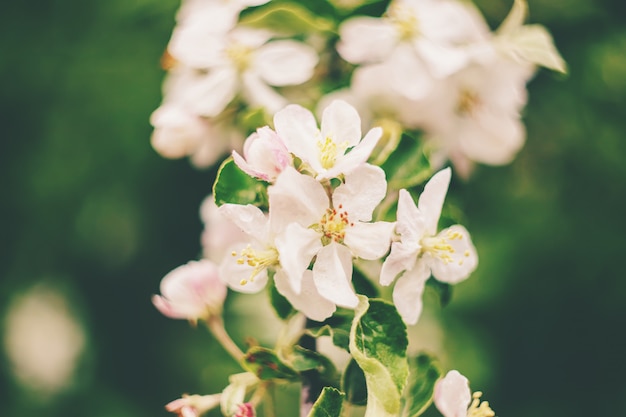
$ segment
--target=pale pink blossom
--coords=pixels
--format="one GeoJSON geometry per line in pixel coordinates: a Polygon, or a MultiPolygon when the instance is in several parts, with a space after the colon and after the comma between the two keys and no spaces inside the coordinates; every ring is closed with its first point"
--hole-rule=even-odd
{"type": "Polygon", "coordinates": [[[231,253],[227,250],[235,244],[247,241],[247,235],[240,230],[235,224],[220,213],[214,199],[214,195],[209,195],[203,201],[200,208],[200,217],[204,225],[203,231],[201,235],[201,241],[203,252],[203,257],[212,261],[219,265],[224,258],[231,253]]]}
{"type": "Polygon", "coordinates": [[[492,417],[496,415],[490,407],[488,402],[481,402],[480,399],[483,393],[479,392],[471,393],[468,379],[457,371],[453,370],[447,373],[445,377],[437,381],[435,386],[433,400],[437,408],[444,417],[492,417]]]}
{"type": "Polygon", "coordinates": [[[199,261],[192,261],[173,270],[163,278],[160,285],[161,295],[153,295],[152,301],[156,308],[165,316],[176,319],[186,319],[194,322],[201,319],[208,319],[211,315],[221,314],[223,303],[227,294],[227,288],[220,279],[217,266],[209,260],[201,260],[199,261]]]}
{"type": "Polygon", "coordinates": [[[244,143],[243,157],[234,150],[232,154],[234,161],[238,167],[251,176],[255,177],[268,182],[273,182],[286,166],[292,165],[292,157],[281,138],[271,129],[267,126],[258,129],[248,137],[244,143]]]}
{"type": "Polygon", "coordinates": [[[198,395],[184,395],[180,398],[170,402],[165,407],[167,411],[175,413],[180,417],[198,417],[202,414],[219,405],[221,394],[216,394],[214,395],[206,395],[202,396],[198,395]]]}

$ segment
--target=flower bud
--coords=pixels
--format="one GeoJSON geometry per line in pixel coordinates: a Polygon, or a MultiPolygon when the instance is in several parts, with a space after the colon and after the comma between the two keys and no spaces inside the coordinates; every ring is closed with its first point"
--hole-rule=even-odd
{"type": "Polygon", "coordinates": [[[175,413],[180,417],[197,417],[220,404],[220,394],[216,394],[214,395],[207,395],[203,396],[197,395],[184,395],[180,398],[168,403],[165,407],[167,411],[175,413]]]}
{"type": "Polygon", "coordinates": [[[152,301],[156,308],[167,317],[178,319],[185,319],[195,322],[200,319],[207,319],[211,316],[220,314],[227,292],[225,284],[220,280],[217,266],[209,260],[192,261],[173,270],[162,279],[160,286],[162,296],[154,295],[152,301]]]}

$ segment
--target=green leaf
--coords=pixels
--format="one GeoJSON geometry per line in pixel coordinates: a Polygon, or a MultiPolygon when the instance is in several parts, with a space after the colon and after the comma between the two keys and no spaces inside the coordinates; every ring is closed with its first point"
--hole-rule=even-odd
{"type": "Polygon", "coordinates": [[[350,334],[350,352],[352,356],[364,372],[368,394],[368,415],[371,404],[378,414],[382,412],[388,415],[397,415],[400,410],[401,395],[407,382],[408,368],[406,353],[408,342],[405,325],[394,306],[384,300],[369,300],[363,296],[359,296],[359,304],[356,308],[350,334]]]}
{"type": "Polygon", "coordinates": [[[286,298],[278,292],[271,276],[269,280],[267,286],[269,294],[270,302],[272,306],[278,317],[284,320],[288,319],[295,311],[292,306],[286,298]]]}
{"type": "Polygon", "coordinates": [[[331,380],[335,377],[336,371],[335,366],[329,358],[317,352],[296,345],[290,355],[289,361],[292,368],[299,372],[314,370],[318,372],[324,380],[331,380]]]}
{"type": "Polygon", "coordinates": [[[403,407],[401,417],[418,417],[428,408],[432,401],[435,384],[442,374],[441,370],[438,366],[434,358],[426,354],[421,354],[410,361],[409,383],[403,397],[403,407]]]}
{"type": "Polygon", "coordinates": [[[381,165],[387,176],[388,188],[398,190],[404,188],[410,188],[426,181],[432,175],[432,169],[428,158],[420,142],[411,136],[404,134],[398,146],[394,152],[390,154],[385,163],[381,165]]]}
{"type": "Polygon", "coordinates": [[[354,360],[351,360],[345,370],[342,379],[342,389],[346,394],[346,400],[355,405],[367,405],[367,390],[365,376],[362,370],[354,360]]]}
{"type": "Polygon", "coordinates": [[[293,3],[277,3],[271,2],[264,6],[252,11],[241,18],[239,23],[246,26],[262,29],[270,29],[274,32],[287,36],[291,36],[299,34],[321,32],[330,32],[334,30],[335,26],[333,21],[315,15],[303,6],[293,3]]]}
{"type": "Polygon", "coordinates": [[[354,316],[354,312],[351,310],[339,308],[331,317],[327,319],[317,328],[312,328],[308,330],[313,337],[327,336],[331,336],[334,345],[343,349],[349,352],[349,340],[352,323],[354,316]]]}
{"type": "Polygon", "coordinates": [[[257,376],[260,380],[281,379],[296,379],[298,375],[295,369],[283,362],[278,356],[276,352],[270,349],[258,346],[256,346],[249,349],[242,362],[243,368],[257,376]]]}
{"type": "Polygon", "coordinates": [[[220,206],[227,203],[247,205],[245,204],[251,204],[259,206],[264,206],[267,199],[266,188],[267,184],[251,177],[242,171],[235,163],[232,158],[228,158],[223,162],[218,171],[216,179],[213,188],[213,192],[216,204],[220,206]]]}
{"type": "Polygon", "coordinates": [[[438,297],[441,307],[447,306],[451,300],[453,291],[452,285],[437,280],[433,278],[431,278],[426,281],[426,285],[434,290],[438,297]]]}
{"type": "Polygon", "coordinates": [[[329,387],[324,387],[321,394],[315,403],[314,403],[312,408],[307,417],[340,417],[341,413],[342,405],[345,394],[335,388],[329,387]]]}

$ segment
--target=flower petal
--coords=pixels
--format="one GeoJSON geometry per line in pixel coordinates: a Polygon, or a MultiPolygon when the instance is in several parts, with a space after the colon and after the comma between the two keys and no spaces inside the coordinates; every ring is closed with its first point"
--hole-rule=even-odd
{"type": "Polygon", "coordinates": [[[318,252],[316,261],[313,267],[313,276],[316,287],[321,295],[325,298],[342,307],[353,308],[358,304],[358,299],[350,283],[352,275],[352,257],[348,248],[332,241],[329,245],[325,246],[318,252]]]}
{"type": "Polygon", "coordinates": [[[266,109],[269,114],[274,114],[285,106],[289,101],[279,94],[271,87],[266,84],[257,74],[249,72],[245,72],[242,77],[243,89],[242,93],[250,105],[262,107],[266,109]]]}
{"type": "Polygon", "coordinates": [[[384,286],[390,285],[398,275],[405,271],[413,269],[420,250],[420,245],[414,245],[406,244],[403,242],[394,242],[391,246],[391,252],[384,262],[380,274],[380,284],[384,286]]]}
{"type": "Polygon", "coordinates": [[[444,378],[438,381],[435,386],[433,400],[436,407],[444,417],[466,417],[468,408],[471,401],[471,393],[468,379],[455,370],[448,372],[444,378]]]}
{"type": "Polygon", "coordinates": [[[396,35],[394,27],[378,18],[366,17],[357,17],[348,20],[340,26],[340,32],[341,39],[337,46],[337,49],[342,58],[352,63],[378,62],[385,58],[396,42],[396,35]]]}
{"type": "Polygon", "coordinates": [[[268,43],[262,46],[257,52],[255,57],[254,68],[263,80],[269,84],[275,86],[297,85],[305,82],[311,78],[315,67],[318,61],[318,57],[314,49],[300,42],[289,40],[282,40],[268,43]]]}
{"type": "Polygon", "coordinates": [[[419,198],[418,208],[423,214],[427,233],[432,236],[436,234],[437,230],[437,226],[443,205],[451,178],[451,171],[449,167],[435,174],[428,182],[419,198]]]}
{"type": "Polygon", "coordinates": [[[361,120],[355,108],[343,100],[334,100],[329,106],[324,109],[321,124],[321,132],[323,138],[331,138],[337,144],[347,143],[347,147],[355,146],[361,139],[361,120]]]}
{"type": "Polygon", "coordinates": [[[368,223],[358,222],[346,230],[344,241],[345,245],[349,247],[353,255],[362,259],[371,260],[380,259],[386,254],[389,249],[391,238],[395,223],[379,221],[374,223],[368,223]]]}
{"type": "Polygon", "coordinates": [[[280,294],[287,298],[295,309],[302,312],[310,319],[321,322],[332,315],[336,309],[335,304],[320,295],[313,281],[313,272],[309,270],[304,271],[301,281],[303,285],[299,294],[295,292],[289,283],[289,279],[281,272],[277,272],[275,276],[275,282],[276,288],[280,294]]]}
{"type": "Polygon", "coordinates": [[[360,142],[347,153],[337,158],[335,165],[322,174],[318,176],[318,179],[323,178],[333,178],[337,177],[341,174],[349,174],[359,167],[365,165],[378,141],[382,135],[382,129],[379,127],[375,127],[368,132],[361,142],[360,142]]]}
{"type": "MultiPolygon", "coordinates": [[[[231,256],[227,256],[222,262],[220,266],[220,275],[225,284],[230,288],[236,291],[246,293],[256,293],[265,287],[268,279],[267,269],[263,269],[254,276],[252,276],[253,268],[245,263],[239,264],[236,257],[231,256]]],[[[242,245],[233,248],[233,252],[239,253],[247,247],[242,245]]]]}
{"type": "Polygon", "coordinates": [[[277,112],[274,116],[274,123],[275,129],[278,134],[284,141],[289,151],[310,164],[317,170],[321,169],[318,158],[319,151],[317,147],[317,143],[321,136],[314,116],[310,111],[299,105],[292,104],[277,112]]]}
{"type": "Polygon", "coordinates": [[[189,89],[189,96],[185,99],[199,115],[210,117],[220,114],[228,104],[234,97],[238,88],[237,75],[233,68],[225,66],[211,70],[205,77],[198,79],[196,85],[189,89]]]}
{"type": "Polygon", "coordinates": [[[417,207],[411,195],[406,189],[402,189],[399,193],[396,228],[396,232],[401,235],[401,240],[403,244],[419,250],[420,246],[420,241],[426,232],[426,228],[424,215],[417,207]]]}
{"type": "Polygon", "coordinates": [[[422,296],[426,281],[430,275],[430,271],[424,262],[418,261],[412,270],[406,271],[397,281],[393,290],[393,300],[396,307],[404,322],[410,325],[416,324],[421,313],[423,305],[422,300],[422,296]]]}
{"type": "Polygon", "coordinates": [[[387,188],[387,185],[384,172],[380,167],[368,164],[363,164],[350,173],[345,175],[345,182],[335,189],[333,193],[333,203],[336,208],[341,205],[348,214],[350,221],[370,221],[374,210],[385,196],[387,188]]]}
{"type": "Polygon", "coordinates": [[[257,207],[249,204],[248,205],[230,204],[224,204],[218,208],[219,214],[231,221],[245,233],[255,239],[259,242],[264,243],[268,238],[268,219],[264,213],[257,207]]]}
{"type": "Polygon", "coordinates": [[[462,225],[455,225],[443,230],[435,237],[445,239],[446,243],[452,247],[452,251],[446,253],[449,257],[448,261],[434,256],[428,252],[423,255],[425,261],[429,266],[433,275],[437,280],[451,284],[454,284],[466,279],[476,268],[478,264],[478,258],[476,250],[472,242],[468,232],[462,225]]]}
{"type": "Polygon", "coordinates": [[[288,280],[291,285],[293,291],[298,295],[301,291],[301,282],[303,273],[308,267],[316,253],[321,249],[322,245],[319,233],[311,229],[302,226],[296,223],[291,223],[286,227],[285,231],[276,237],[275,242],[276,248],[279,253],[279,261],[282,269],[288,280]]]}

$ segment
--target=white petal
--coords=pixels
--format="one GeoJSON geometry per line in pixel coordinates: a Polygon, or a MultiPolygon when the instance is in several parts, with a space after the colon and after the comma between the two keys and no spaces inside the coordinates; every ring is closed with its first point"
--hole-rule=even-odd
{"type": "MultiPolygon", "coordinates": [[[[248,293],[256,293],[265,287],[268,277],[266,269],[261,270],[256,276],[252,277],[253,268],[245,264],[238,264],[236,256],[226,256],[220,266],[220,276],[229,288],[239,292],[248,293]]],[[[234,246],[232,251],[239,253],[247,246],[234,246]]]]}
{"type": "Polygon", "coordinates": [[[363,164],[345,176],[345,182],[335,189],[333,196],[333,202],[336,209],[341,205],[344,210],[348,212],[350,222],[363,221],[370,221],[374,210],[386,194],[387,186],[384,172],[380,167],[368,164],[363,164]]]}
{"type": "Polygon", "coordinates": [[[395,92],[410,100],[419,100],[423,99],[432,91],[436,81],[424,61],[417,56],[412,48],[406,45],[397,48],[387,63],[389,70],[390,84],[395,92]]]}
{"type": "Polygon", "coordinates": [[[463,226],[455,225],[441,231],[435,238],[444,238],[448,244],[452,245],[453,253],[448,253],[450,260],[443,260],[434,256],[429,253],[424,253],[424,260],[429,266],[433,275],[437,280],[451,284],[454,284],[464,280],[475,270],[478,264],[478,258],[476,250],[472,242],[468,232],[463,226]]]}
{"type": "Polygon", "coordinates": [[[369,131],[360,143],[359,143],[346,154],[338,157],[334,166],[318,177],[318,179],[323,178],[333,178],[337,177],[341,174],[350,174],[357,168],[365,164],[382,135],[382,129],[379,127],[375,127],[369,131]]]}
{"type": "Polygon", "coordinates": [[[430,271],[423,262],[419,261],[415,265],[413,269],[405,272],[397,281],[393,290],[393,301],[399,313],[406,324],[412,325],[417,323],[423,307],[422,296],[426,281],[430,275],[430,271]]]}
{"type": "Polygon", "coordinates": [[[419,243],[426,232],[426,227],[424,215],[417,207],[411,195],[406,189],[402,189],[399,193],[397,215],[396,232],[401,235],[402,244],[417,248],[421,247],[419,243]]]}
{"type": "Polygon", "coordinates": [[[268,238],[268,219],[264,213],[257,207],[252,205],[224,204],[218,208],[218,212],[227,219],[231,221],[245,233],[257,240],[258,242],[265,243],[268,238]]]}
{"type": "Polygon", "coordinates": [[[243,87],[242,93],[250,105],[257,107],[264,107],[269,114],[273,114],[283,108],[288,103],[287,99],[282,96],[264,82],[257,74],[249,72],[245,72],[242,77],[243,87]]]}
{"type": "Polygon", "coordinates": [[[420,56],[424,60],[433,76],[438,79],[442,79],[451,75],[460,70],[468,64],[469,59],[469,55],[467,51],[458,47],[447,46],[442,44],[426,40],[422,38],[414,44],[420,56]]]}
{"type": "Polygon", "coordinates": [[[308,110],[301,106],[297,105],[289,105],[274,115],[274,123],[275,129],[278,134],[284,141],[289,151],[304,160],[310,163],[316,163],[315,169],[321,168],[318,161],[318,157],[319,151],[317,147],[318,140],[321,138],[314,115],[308,110]]]}
{"type": "Polygon", "coordinates": [[[398,275],[405,271],[413,269],[421,248],[419,245],[411,245],[400,242],[394,242],[391,246],[391,250],[389,255],[384,262],[380,274],[380,284],[384,286],[390,285],[398,275]]]}
{"type": "Polygon", "coordinates": [[[348,248],[332,241],[329,245],[323,247],[318,253],[316,261],[313,267],[313,276],[315,284],[320,294],[325,298],[342,307],[353,308],[358,304],[358,299],[350,283],[352,275],[352,257],[348,248]]]}
{"type": "Polygon", "coordinates": [[[237,76],[234,70],[229,67],[221,67],[210,71],[208,75],[198,80],[195,86],[189,94],[187,101],[199,115],[210,117],[215,116],[222,112],[226,106],[234,97],[238,87],[237,76]]]}
{"type": "Polygon", "coordinates": [[[371,260],[380,259],[388,252],[391,240],[391,236],[395,223],[379,221],[374,223],[367,223],[357,222],[351,227],[347,228],[344,241],[345,245],[349,247],[353,255],[362,259],[371,260]]]}
{"type": "Polygon", "coordinates": [[[324,109],[321,124],[322,139],[330,138],[338,145],[346,143],[348,148],[354,146],[361,140],[361,120],[355,108],[343,100],[334,100],[329,106],[324,109]]]}
{"type": "Polygon", "coordinates": [[[306,228],[296,223],[291,223],[286,227],[285,231],[276,237],[275,244],[278,251],[280,264],[291,285],[294,292],[299,294],[301,291],[301,281],[303,273],[308,267],[316,253],[320,250],[322,246],[320,234],[312,229],[306,228]]]}
{"type": "Polygon", "coordinates": [[[318,61],[318,57],[314,49],[302,43],[289,40],[281,40],[268,43],[262,46],[257,52],[255,56],[254,68],[259,75],[269,84],[275,86],[296,85],[304,83],[312,77],[316,65],[318,61]]]}
{"type": "Polygon", "coordinates": [[[279,293],[286,297],[295,309],[305,314],[308,318],[318,321],[322,321],[331,316],[336,309],[335,304],[321,296],[314,284],[312,271],[308,270],[303,272],[302,281],[302,288],[300,294],[295,293],[288,282],[288,279],[281,273],[277,272],[275,276],[275,285],[279,293]]]}
{"type": "Polygon", "coordinates": [[[435,174],[428,182],[419,198],[418,208],[423,214],[427,233],[433,236],[437,230],[437,226],[450,181],[451,177],[451,171],[449,167],[435,174]]]}
{"type": "Polygon", "coordinates": [[[442,379],[438,381],[435,386],[433,400],[437,408],[444,417],[466,417],[468,408],[471,401],[471,393],[468,380],[456,370],[452,370],[442,379]]]}
{"type": "Polygon", "coordinates": [[[295,222],[303,226],[308,227],[320,221],[329,205],[328,197],[321,184],[311,177],[298,173],[293,167],[287,166],[277,178],[275,183],[268,188],[269,201],[272,230],[276,233],[280,233],[289,224],[295,222]]]}
{"type": "Polygon", "coordinates": [[[388,24],[381,19],[369,17],[357,17],[348,20],[340,26],[340,33],[341,39],[337,46],[337,49],[342,58],[352,63],[361,63],[381,61],[387,56],[394,46],[396,42],[396,32],[392,25],[388,24]]]}

